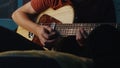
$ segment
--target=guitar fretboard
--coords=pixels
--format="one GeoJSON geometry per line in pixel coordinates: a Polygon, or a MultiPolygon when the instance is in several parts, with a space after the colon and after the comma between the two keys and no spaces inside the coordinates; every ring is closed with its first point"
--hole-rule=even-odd
{"type": "MultiPolygon", "coordinates": [[[[78,24],[57,24],[55,25],[54,23],[54,28],[57,32],[58,30],[58,33],[62,36],[76,35],[76,33],[81,27],[89,34],[92,30],[98,26],[102,25],[103,24],[90,23],[82,23],[78,24]]],[[[117,27],[116,24],[109,24],[112,25],[116,27],[117,27]]],[[[52,27],[53,29],[53,25],[51,25],[52,27]]]]}

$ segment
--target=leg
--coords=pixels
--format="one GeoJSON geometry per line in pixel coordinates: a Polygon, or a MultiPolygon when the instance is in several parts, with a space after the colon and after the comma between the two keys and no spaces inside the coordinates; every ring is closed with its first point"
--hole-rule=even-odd
{"type": "Polygon", "coordinates": [[[34,50],[33,49],[43,50],[40,46],[36,44],[31,42],[31,41],[28,40],[16,33],[5,28],[1,27],[0,28],[0,51],[4,51],[13,50],[32,50],[30,49],[34,50]]]}

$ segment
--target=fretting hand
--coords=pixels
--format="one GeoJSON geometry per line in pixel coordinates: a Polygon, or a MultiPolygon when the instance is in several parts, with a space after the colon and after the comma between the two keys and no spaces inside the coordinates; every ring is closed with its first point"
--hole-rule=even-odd
{"type": "Polygon", "coordinates": [[[85,28],[79,28],[77,31],[76,36],[76,40],[77,40],[79,45],[82,46],[84,44],[84,40],[87,38],[88,34],[84,29],[85,28]]]}

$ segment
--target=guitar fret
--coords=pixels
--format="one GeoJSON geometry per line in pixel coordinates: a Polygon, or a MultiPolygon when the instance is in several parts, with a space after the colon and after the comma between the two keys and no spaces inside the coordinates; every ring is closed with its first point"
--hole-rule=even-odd
{"type": "Polygon", "coordinates": [[[85,31],[89,34],[94,28],[95,27],[98,25],[94,24],[90,24],[86,23],[88,24],[84,23],[85,24],[82,23],[80,24],[56,24],[56,28],[55,28],[59,33],[59,34],[63,36],[76,35],[77,30],[82,27],[82,29],[83,27],[85,31]]]}
{"type": "MultiPolygon", "coordinates": [[[[77,29],[83,28],[88,34],[96,27],[102,24],[90,23],[80,23],[78,24],[56,24],[56,28],[55,28],[59,33],[61,36],[67,36],[72,35],[76,35],[76,32],[79,30],[77,29]]],[[[111,25],[115,26],[113,25],[115,25],[116,28],[116,25],[114,24],[110,24],[111,25]]]]}

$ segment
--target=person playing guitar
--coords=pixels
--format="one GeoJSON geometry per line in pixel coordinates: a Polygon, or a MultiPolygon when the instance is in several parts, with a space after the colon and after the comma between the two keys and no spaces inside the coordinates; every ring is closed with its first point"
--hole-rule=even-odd
{"type": "MultiPolygon", "coordinates": [[[[115,45],[118,40],[116,40],[118,33],[117,29],[110,25],[106,24],[106,23],[113,24],[116,26],[115,21],[116,23],[115,14],[115,9],[112,0],[103,0],[32,0],[30,1],[21,7],[16,10],[12,15],[12,19],[14,20],[16,24],[28,31],[28,34],[33,34],[32,38],[33,37],[37,37],[37,41],[39,41],[41,47],[49,47],[48,45],[52,43],[57,42],[53,48],[58,51],[60,51],[74,54],[78,56],[95,57],[99,54],[99,55],[103,55],[100,53],[108,54],[108,50],[109,51],[111,52],[111,48],[109,49],[107,48],[117,45],[115,45]],[[66,34],[63,32],[59,33],[60,29],[57,30],[53,29],[59,27],[55,24],[63,25],[66,24],[70,26],[69,23],[72,24],[72,23],[75,24],[77,23],[75,30],[71,29],[71,27],[68,27],[65,32],[66,32],[70,33],[75,31],[75,36],[72,36],[72,34],[69,34],[71,35],[61,39],[58,38],[58,35],[56,37],[56,34],[61,34],[61,33],[66,34]],[[105,25],[102,25],[93,29],[89,28],[90,26],[94,26],[96,23],[99,24],[103,24],[105,23],[105,25]],[[37,14],[37,20],[32,20],[30,16],[36,16],[37,14]],[[84,27],[88,27],[92,32],[88,33],[84,27]],[[77,24],[81,24],[78,27],[80,28],[77,28],[77,24]],[[60,41],[61,42],[55,41],[59,39],[60,41]],[[88,23],[88,25],[86,24],[83,23],[88,23]],[[94,23],[92,24],[89,23],[94,23]],[[51,25],[48,24],[53,24],[51,25]]],[[[63,26],[61,30],[64,30],[65,27],[67,27],[67,26],[63,26]]]]}

